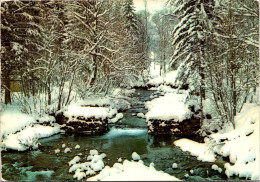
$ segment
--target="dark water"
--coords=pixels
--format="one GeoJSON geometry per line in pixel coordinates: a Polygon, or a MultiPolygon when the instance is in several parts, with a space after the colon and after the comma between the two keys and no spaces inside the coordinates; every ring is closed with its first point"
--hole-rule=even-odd
{"type": "MultiPolygon", "coordinates": [[[[82,153],[81,162],[85,162],[90,150],[92,149],[96,149],[100,152],[104,152],[108,157],[104,159],[105,165],[111,166],[120,158],[131,160],[131,154],[136,151],[141,157],[145,165],[149,165],[153,161],[157,170],[162,170],[183,180],[226,180],[225,174],[222,172],[221,174],[211,169],[212,163],[206,163],[197,161],[196,158],[191,156],[187,153],[174,146],[173,143],[178,138],[167,136],[151,136],[147,134],[146,124],[145,120],[132,115],[131,113],[146,112],[143,105],[144,101],[148,100],[153,91],[137,90],[135,97],[139,99],[139,102],[135,103],[133,108],[124,113],[124,118],[122,119],[122,123],[115,126],[111,126],[110,130],[107,134],[100,136],[70,136],[63,134],[56,135],[45,139],[40,140],[41,145],[38,150],[34,151],[20,152],[6,152],[2,153],[2,168],[3,178],[7,180],[18,181],[49,180],[73,180],[73,174],[68,173],[69,167],[68,162],[75,156],[80,153],[82,153]],[[72,148],[72,152],[64,154],[64,149],[61,148],[62,143],[71,148],[72,148]],[[178,164],[178,169],[172,169],[171,167],[174,162],[178,164]],[[61,149],[61,153],[57,154],[53,151],[57,148],[61,149]],[[80,149],[73,149],[77,144],[80,145],[80,149]],[[189,173],[192,168],[194,170],[193,174],[189,173]],[[189,174],[189,177],[184,177],[185,174],[189,174]]],[[[224,163],[219,160],[218,165],[223,168],[224,163]]]]}

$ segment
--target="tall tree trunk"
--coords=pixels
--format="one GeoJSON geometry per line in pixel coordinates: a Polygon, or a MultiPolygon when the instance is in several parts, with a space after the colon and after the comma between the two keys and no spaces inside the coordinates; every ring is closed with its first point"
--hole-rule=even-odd
{"type": "Polygon", "coordinates": [[[47,85],[48,89],[47,87],[48,97],[48,105],[51,105],[51,90],[50,77],[48,80],[48,87],[47,85]]]}
{"type": "Polygon", "coordinates": [[[3,74],[4,79],[5,91],[5,104],[11,104],[11,97],[10,82],[10,71],[8,70],[3,71],[4,75],[3,74]]]}
{"type": "Polygon", "coordinates": [[[96,55],[93,55],[94,68],[92,76],[90,82],[90,86],[93,86],[95,82],[97,75],[97,70],[96,59],[96,55]]]}

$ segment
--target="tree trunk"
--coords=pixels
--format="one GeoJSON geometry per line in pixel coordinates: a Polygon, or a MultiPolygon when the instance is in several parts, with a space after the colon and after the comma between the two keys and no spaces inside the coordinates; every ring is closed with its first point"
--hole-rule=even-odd
{"type": "Polygon", "coordinates": [[[5,104],[11,104],[11,97],[10,82],[10,74],[9,70],[5,70],[7,71],[4,71],[4,76],[3,74],[4,78],[5,92],[5,104]]]}
{"type": "Polygon", "coordinates": [[[48,86],[47,90],[48,94],[48,105],[51,105],[51,90],[50,86],[51,88],[50,80],[48,80],[48,86]]]}

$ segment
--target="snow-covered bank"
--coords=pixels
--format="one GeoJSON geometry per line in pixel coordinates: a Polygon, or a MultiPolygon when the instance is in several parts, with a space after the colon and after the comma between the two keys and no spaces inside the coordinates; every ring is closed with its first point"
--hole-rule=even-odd
{"type": "Polygon", "coordinates": [[[168,72],[163,76],[157,75],[152,77],[147,83],[148,86],[150,87],[155,86],[153,87],[157,87],[164,84],[165,85],[169,85],[174,87],[175,85],[175,80],[177,76],[177,70],[175,70],[173,71],[168,72]]]}
{"type": "Polygon", "coordinates": [[[148,109],[148,111],[145,116],[148,121],[152,119],[161,120],[169,120],[173,119],[177,122],[181,122],[185,119],[190,118],[192,114],[190,110],[189,111],[188,106],[189,105],[185,104],[187,95],[182,94],[168,93],[167,94],[161,97],[151,100],[153,101],[147,102],[145,104],[148,109]]]}
{"type": "Polygon", "coordinates": [[[150,167],[145,166],[142,162],[138,162],[125,160],[124,161],[121,165],[121,163],[116,163],[111,167],[107,166],[97,175],[88,179],[88,181],[179,181],[179,179],[175,177],[161,171],[157,171],[151,164],[150,167]]]}
{"type": "Polygon", "coordinates": [[[152,134],[172,134],[182,136],[190,136],[195,135],[200,128],[199,109],[199,103],[198,96],[191,94],[189,88],[182,88],[178,89],[175,85],[175,81],[177,76],[177,70],[166,73],[164,76],[158,76],[151,79],[148,83],[148,85],[156,86],[149,89],[152,90],[157,90],[154,95],[151,96],[152,100],[145,103],[145,107],[149,110],[148,111],[145,116],[147,121],[148,128],[148,132],[152,134]]]}
{"type": "Polygon", "coordinates": [[[235,175],[242,177],[249,178],[252,180],[256,180],[260,178],[259,167],[259,126],[259,106],[255,104],[245,104],[242,110],[235,118],[235,129],[226,129],[215,134],[209,135],[210,139],[205,138],[205,143],[199,143],[186,139],[181,139],[174,142],[175,145],[179,146],[182,150],[191,152],[191,154],[198,157],[198,160],[213,162],[215,160],[213,155],[217,154],[221,155],[225,157],[229,157],[229,162],[224,165],[225,169],[225,174],[229,177],[235,175]]]}
{"type": "Polygon", "coordinates": [[[175,145],[179,147],[184,151],[187,151],[191,153],[191,155],[196,156],[198,160],[204,161],[207,162],[212,162],[216,161],[214,152],[209,149],[206,143],[200,143],[184,138],[182,139],[180,139],[174,142],[175,145]]]}
{"type": "Polygon", "coordinates": [[[39,142],[38,144],[38,139],[47,137],[51,136],[60,132],[60,126],[54,123],[55,118],[47,115],[43,117],[35,117],[24,114],[18,111],[12,111],[8,110],[1,113],[0,117],[1,123],[1,145],[2,149],[9,149],[21,151],[24,151],[28,149],[34,149],[38,148],[39,142]],[[43,123],[48,123],[48,126],[43,125],[43,123]]]}

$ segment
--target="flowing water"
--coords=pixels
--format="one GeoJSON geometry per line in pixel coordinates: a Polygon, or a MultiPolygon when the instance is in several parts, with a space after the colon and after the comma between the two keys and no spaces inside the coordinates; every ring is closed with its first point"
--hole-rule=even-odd
{"type": "MultiPolygon", "coordinates": [[[[108,133],[100,136],[79,136],[60,134],[40,140],[41,145],[38,150],[23,152],[2,152],[2,170],[3,178],[7,180],[18,181],[49,180],[73,180],[73,174],[68,173],[69,169],[68,162],[77,154],[82,153],[81,161],[86,161],[90,149],[96,149],[100,152],[105,152],[108,157],[104,159],[105,165],[112,166],[119,158],[131,160],[131,154],[136,151],[141,157],[145,165],[149,165],[153,161],[157,170],[162,170],[183,180],[227,180],[224,172],[220,173],[211,169],[212,163],[208,163],[197,161],[196,158],[182,151],[172,143],[178,138],[171,136],[152,136],[147,134],[146,123],[145,119],[139,118],[132,113],[147,112],[144,107],[144,102],[150,99],[150,95],[154,92],[140,89],[137,90],[134,96],[138,100],[133,107],[124,113],[124,117],[121,122],[111,127],[108,133]],[[64,149],[61,148],[62,143],[71,148],[72,152],[68,153],[64,153],[64,149]],[[178,164],[177,170],[170,168],[174,162],[178,164]],[[57,148],[61,149],[61,153],[57,154],[53,151],[57,148]],[[77,144],[80,145],[80,149],[73,149],[77,144]],[[193,169],[193,174],[189,171],[193,169]],[[185,177],[185,173],[190,175],[185,177]]],[[[219,159],[217,163],[223,169],[223,162],[219,159]]],[[[239,180],[237,177],[231,180],[239,180]]]]}

